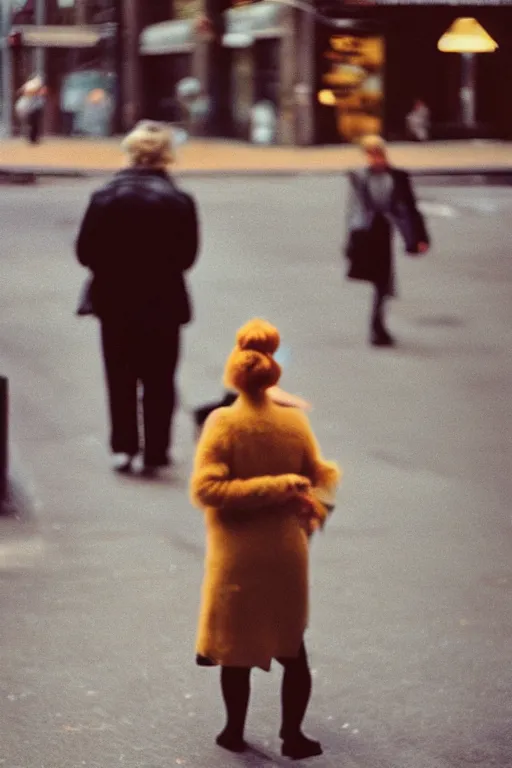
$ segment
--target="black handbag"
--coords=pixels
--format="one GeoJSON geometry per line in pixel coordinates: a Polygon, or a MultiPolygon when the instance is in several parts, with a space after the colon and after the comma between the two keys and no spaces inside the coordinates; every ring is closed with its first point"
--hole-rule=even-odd
{"type": "Polygon", "coordinates": [[[369,230],[359,229],[350,232],[347,244],[345,250],[345,255],[348,262],[348,267],[346,276],[350,279],[366,281],[373,281],[375,269],[375,262],[371,246],[371,234],[369,230]]]}
{"type": "Polygon", "coordinates": [[[215,410],[222,407],[229,407],[238,399],[238,393],[231,391],[226,391],[222,398],[208,403],[204,405],[197,407],[193,410],[193,418],[195,426],[195,432],[196,438],[198,438],[209,415],[215,410]]]}
{"type": "Polygon", "coordinates": [[[89,276],[85,281],[79,294],[78,303],[76,311],[76,315],[81,316],[86,316],[95,315],[92,292],[93,284],[93,277],[89,276]]]}

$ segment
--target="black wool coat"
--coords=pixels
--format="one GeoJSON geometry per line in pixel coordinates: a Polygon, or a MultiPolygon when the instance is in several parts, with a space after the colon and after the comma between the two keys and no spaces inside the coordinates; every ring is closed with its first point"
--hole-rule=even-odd
{"type": "Polygon", "coordinates": [[[104,186],[93,194],[82,222],[76,243],[76,252],[79,262],[92,272],[91,299],[94,313],[101,319],[122,322],[133,320],[147,324],[179,325],[188,323],[192,317],[191,303],[185,280],[185,273],[195,262],[199,246],[199,227],[195,201],[192,197],[178,188],[170,176],[164,171],[140,168],[129,168],[119,172],[104,186]]]}
{"type": "Polygon", "coordinates": [[[347,240],[345,246],[345,254],[349,260],[348,278],[372,282],[393,295],[393,257],[391,245],[392,226],[395,226],[401,234],[406,252],[413,254],[418,253],[418,245],[422,242],[429,243],[429,237],[423,216],[418,209],[408,172],[390,166],[388,170],[393,180],[389,213],[385,218],[375,209],[369,189],[368,181],[371,171],[366,169],[348,174],[349,190],[347,213],[347,240]]]}

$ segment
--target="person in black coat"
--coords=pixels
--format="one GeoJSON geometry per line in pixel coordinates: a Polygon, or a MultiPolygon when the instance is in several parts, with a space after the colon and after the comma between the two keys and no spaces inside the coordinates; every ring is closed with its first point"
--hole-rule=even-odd
{"type": "Polygon", "coordinates": [[[144,120],[125,139],[123,146],[130,159],[130,166],[116,174],[107,184],[93,194],[81,225],[76,245],[78,261],[90,270],[93,276],[90,292],[92,311],[100,320],[102,345],[110,409],[111,429],[111,448],[114,454],[114,470],[129,472],[143,442],[144,472],[149,475],[170,464],[171,426],[175,403],[175,375],[180,349],[180,330],[192,317],[191,304],[185,281],[185,273],[195,262],[198,250],[198,222],[195,200],[176,186],[167,170],[174,158],[171,136],[167,128],[159,123],[144,120]],[[141,440],[138,412],[138,388],[142,389],[143,436],[141,440]]]}
{"type": "Polygon", "coordinates": [[[393,346],[394,340],[386,326],[384,311],[386,297],[395,296],[394,281],[394,267],[391,240],[393,226],[397,228],[403,237],[406,250],[409,254],[425,254],[429,248],[429,238],[423,217],[417,207],[409,176],[406,171],[392,167],[389,163],[384,141],[375,135],[363,138],[362,147],[367,159],[367,167],[349,174],[349,197],[347,215],[347,240],[345,251],[349,264],[347,278],[366,281],[374,284],[374,296],[371,318],[370,341],[374,346],[393,346]]]}

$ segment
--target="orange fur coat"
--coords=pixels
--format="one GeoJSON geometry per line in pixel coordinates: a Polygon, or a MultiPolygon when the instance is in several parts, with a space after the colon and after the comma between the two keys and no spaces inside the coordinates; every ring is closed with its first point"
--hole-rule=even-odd
{"type": "Polygon", "coordinates": [[[258,404],[242,394],[233,406],[215,411],[208,419],[198,445],[191,483],[192,501],[205,511],[207,539],[205,570],[196,650],[198,654],[224,666],[259,667],[268,671],[274,657],[297,657],[308,619],[308,538],[315,526],[301,515],[302,506],[297,491],[310,484],[312,489],[303,493],[312,499],[314,517],[322,524],[327,510],[314,496],[315,490],[332,493],[339,479],[339,472],[335,464],[323,460],[306,416],[298,410],[277,405],[266,396],[258,404]]]}

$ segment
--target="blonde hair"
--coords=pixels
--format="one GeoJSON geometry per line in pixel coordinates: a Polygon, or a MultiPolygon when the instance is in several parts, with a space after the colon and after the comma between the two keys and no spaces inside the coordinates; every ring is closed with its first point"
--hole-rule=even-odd
{"type": "Polygon", "coordinates": [[[371,152],[379,152],[385,155],[387,150],[385,141],[380,135],[367,135],[362,137],[360,141],[360,145],[363,151],[368,153],[371,152]]]}
{"type": "Polygon", "coordinates": [[[280,344],[280,336],[276,328],[266,321],[257,318],[250,321],[237,332],[236,345],[227,361],[224,377],[224,383],[230,388],[254,396],[276,385],[281,375],[281,369],[273,356],[280,344]]]}
{"type": "Polygon", "coordinates": [[[171,132],[164,124],[154,121],[145,120],[138,123],[135,127],[125,138],[122,143],[122,147],[129,157],[131,164],[140,167],[164,169],[174,162],[175,156],[171,132]]]}
{"type": "Polygon", "coordinates": [[[38,93],[43,87],[43,82],[42,78],[38,75],[37,75],[32,78],[26,82],[22,88],[25,94],[30,95],[38,93]]]}

